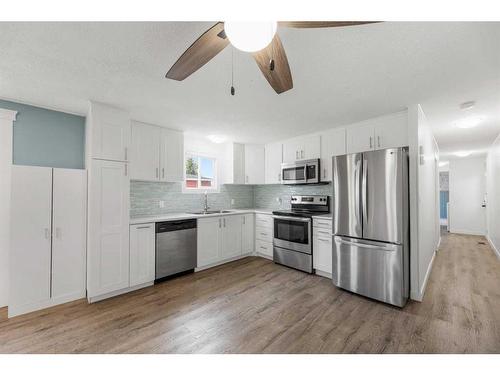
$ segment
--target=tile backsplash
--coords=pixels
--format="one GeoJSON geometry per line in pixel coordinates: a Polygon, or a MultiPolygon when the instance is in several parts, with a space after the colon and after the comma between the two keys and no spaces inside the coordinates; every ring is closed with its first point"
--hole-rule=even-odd
{"type": "MultiPolygon", "coordinates": [[[[290,196],[295,194],[326,195],[332,196],[332,187],[330,183],[323,185],[221,185],[219,193],[211,193],[208,198],[209,206],[213,209],[244,208],[252,208],[285,209],[290,208],[290,196]]],[[[130,202],[130,217],[154,215],[159,215],[174,212],[187,212],[203,209],[203,194],[187,194],[182,192],[182,183],[143,182],[139,181],[131,181],[130,202]],[[160,201],[164,201],[164,207],[160,207],[160,201]]]]}

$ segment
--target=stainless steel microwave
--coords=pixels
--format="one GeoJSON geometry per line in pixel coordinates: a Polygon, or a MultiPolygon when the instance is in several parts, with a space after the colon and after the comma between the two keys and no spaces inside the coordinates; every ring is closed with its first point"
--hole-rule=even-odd
{"type": "Polygon", "coordinates": [[[312,184],[320,182],[320,159],[311,159],[309,160],[305,160],[297,161],[293,163],[281,163],[281,184],[312,184]]]}

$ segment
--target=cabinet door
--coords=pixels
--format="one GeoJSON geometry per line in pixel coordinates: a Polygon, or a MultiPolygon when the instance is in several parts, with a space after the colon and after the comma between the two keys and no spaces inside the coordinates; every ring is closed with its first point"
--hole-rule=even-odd
{"type": "Polygon", "coordinates": [[[197,267],[203,267],[221,260],[220,254],[221,240],[222,222],[222,218],[205,218],[203,219],[198,219],[197,224],[197,267]]]}
{"type": "Polygon", "coordinates": [[[408,146],[408,131],[407,112],[406,111],[395,114],[379,118],[375,127],[375,143],[377,149],[395,148],[399,147],[408,146]]]}
{"type": "Polygon", "coordinates": [[[346,151],[348,154],[361,152],[375,150],[375,143],[374,126],[370,122],[365,124],[357,125],[353,125],[346,128],[346,151]]]}
{"type": "Polygon", "coordinates": [[[223,227],[222,235],[221,258],[226,259],[238,256],[242,254],[242,236],[241,215],[231,215],[222,217],[222,229],[223,227]]]}
{"type": "Polygon", "coordinates": [[[10,280],[9,307],[9,316],[37,309],[36,305],[49,301],[50,297],[51,239],[52,177],[52,168],[17,166],[12,166],[11,215],[10,280]]]}
{"type": "Polygon", "coordinates": [[[246,179],[245,174],[245,146],[242,144],[237,144],[236,142],[233,146],[232,158],[233,177],[231,183],[238,184],[244,184],[246,179]]]}
{"type": "Polygon", "coordinates": [[[300,152],[302,149],[302,144],[299,139],[292,139],[285,141],[283,144],[283,163],[291,163],[296,161],[297,160],[301,159],[300,152]]]}
{"type": "Polygon", "coordinates": [[[67,169],[53,169],[53,190],[52,233],[53,238],[52,247],[52,298],[61,302],[85,297],[86,247],[87,175],[85,170],[67,169]]]}
{"type": "Polygon", "coordinates": [[[300,151],[300,158],[305,160],[310,159],[316,159],[320,158],[320,135],[313,135],[311,136],[306,136],[302,137],[302,148],[300,151]]]}
{"type": "Polygon", "coordinates": [[[136,122],[132,122],[132,133],[130,163],[130,177],[132,180],[157,181],[160,179],[160,168],[159,164],[160,160],[160,139],[161,129],[156,126],[136,122]]]}
{"type": "Polygon", "coordinates": [[[90,122],[92,138],[92,158],[120,161],[128,161],[129,157],[128,153],[130,145],[131,131],[129,115],[125,112],[118,109],[100,103],[92,102],[90,112],[90,122]]]}
{"type": "Polygon", "coordinates": [[[254,231],[254,214],[246,214],[241,216],[242,224],[242,254],[248,254],[254,252],[254,240],[255,236],[254,231]]]}
{"type": "Polygon", "coordinates": [[[330,274],[332,273],[332,245],[331,238],[324,237],[320,236],[315,236],[314,240],[313,249],[313,265],[314,269],[330,274]]]}
{"type": "Polygon", "coordinates": [[[182,132],[166,129],[161,129],[161,155],[160,153],[161,180],[174,182],[179,181],[183,181],[184,177],[184,136],[182,132]]]}
{"type": "Polygon", "coordinates": [[[88,274],[87,281],[89,298],[125,288],[129,286],[129,203],[130,185],[126,163],[100,160],[93,160],[92,164],[89,187],[88,248],[88,274]]]}
{"type": "Polygon", "coordinates": [[[279,184],[281,181],[281,166],[283,155],[283,147],[282,143],[273,143],[265,145],[265,184],[279,184]]]}
{"type": "Polygon", "coordinates": [[[244,150],[245,148],[245,184],[264,184],[265,175],[264,171],[265,167],[265,156],[264,146],[260,145],[252,145],[246,144],[244,150]]]}
{"type": "Polygon", "coordinates": [[[345,139],[346,133],[345,129],[331,129],[321,134],[321,180],[324,181],[332,181],[332,157],[334,156],[341,155],[346,153],[346,144],[345,139]]]}
{"type": "Polygon", "coordinates": [[[146,224],[130,225],[130,286],[134,286],[154,281],[155,275],[155,224],[153,223],[146,224]]]}

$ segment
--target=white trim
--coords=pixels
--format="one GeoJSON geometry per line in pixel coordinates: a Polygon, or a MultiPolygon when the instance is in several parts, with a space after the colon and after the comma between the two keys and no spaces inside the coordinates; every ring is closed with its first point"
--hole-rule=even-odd
{"type": "Polygon", "coordinates": [[[0,119],[3,119],[13,121],[11,122],[16,121],[17,114],[18,112],[16,111],[0,108],[0,119]]]}
{"type": "Polygon", "coordinates": [[[12,103],[34,107],[47,110],[59,112],[71,115],[73,115],[81,117],[86,117],[86,112],[75,112],[67,110],[62,109],[60,108],[43,105],[41,105],[34,103],[26,101],[15,99],[3,97],[0,96],[0,100],[7,101],[12,103]]]}
{"type": "Polygon", "coordinates": [[[489,244],[493,250],[495,254],[499,259],[500,261],[500,250],[496,248],[494,244],[491,240],[488,234],[486,237],[486,238],[489,244]]]}
{"type": "MultiPolygon", "coordinates": [[[[220,193],[220,187],[218,171],[220,159],[215,156],[211,154],[201,152],[191,151],[185,151],[184,154],[183,170],[182,191],[183,194],[203,194],[207,191],[207,194],[216,193],[220,193]],[[199,158],[212,159],[214,162],[214,181],[215,187],[207,188],[208,187],[188,188],[186,186],[186,170],[185,165],[187,158],[188,154],[199,158]]],[[[200,170],[201,166],[198,166],[199,172],[199,176],[198,180],[201,184],[201,174],[200,170]]]]}
{"type": "Polygon", "coordinates": [[[25,305],[19,306],[8,306],[8,318],[10,318],[24,314],[45,309],[66,303],[85,298],[85,292],[77,292],[75,293],[52,299],[41,302],[30,303],[25,305]]]}
{"type": "Polygon", "coordinates": [[[150,281],[145,283],[130,287],[118,290],[100,295],[92,297],[87,297],[88,303],[93,303],[106,299],[111,298],[116,296],[134,291],[140,289],[154,285],[154,281],[150,281]]]}
{"type": "Polygon", "coordinates": [[[433,266],[434,260],[436,255],[436,251],[435,251],[429,264],[422,286],[419,291],[418,294],[413,291],[411,293],[411,299],[420,302],[422,302],[425,292],[426,286],[427,288],[427,283],[431,273],[433,266]]]}
{"type": "Polygon", "coordinates": [[[273,261],[273,257],[267,255],[259,252],[256,252],[256,256],[257,256],[273,261]]]}
{"type": "Polygon", "coordinates": [[[319,276],[327,278],[332,279],[332,274],[327,272],[316,269],[315,270],[315,274],[319,276]]]}
{"type": "Polygon", "coordinates": [[[253,256],[253,253],[245,253],[247,254],[238,255],[234,257],[229,258],[205,265],[204,266],[195,268],[195,272],[197,272],[205,270],[211,268],[227,263],[245,258],[251,256],[253,256]]]}

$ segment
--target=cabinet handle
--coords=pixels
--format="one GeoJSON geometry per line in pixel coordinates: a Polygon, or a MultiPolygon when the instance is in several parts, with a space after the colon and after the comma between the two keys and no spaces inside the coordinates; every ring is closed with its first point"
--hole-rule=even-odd
{"type": "Polygon", "coordinates": [[[248,176],[248,175],[244,178],[246,178],[246,183],[248,183],[248,179],[249,181],[248,176]]]}
{"type": "Polygon", "coordinates": [[[326,239],[320,238],[318,238],[319,241],[324,242],[331,242],[331,241],[326,239]]]}
{"type": "Polygon", "coordinates": [[[246,224],[246,218],[247,217],[243,216],[243,224],[246,224]]]}
{"type": "Polygon", "coordinates": [[[323,178],[326,178],[326,168],[324,168],[323,171],[323,178]]]}
{"type": "Polygon", "coordinates": [[[331,233],[324,231],[322,231],[318,230],[318,233],[326,234],[327,235],[331,235],[331,233]]]}
{"type": "Polygon", "coordinates": [[[159,168],[156,168],[156,178],[159,178],[159,168]]]}
{"type": "Polygon", "coordinates": [[[296,154],[296,159],[299,159],[299,155],[298,157],[299,154],[299,152],[297,149],[296,154]]]}
{"type": "Polygon", "coordinates": [[[263,232],[260,232],[260,234],[266,236],[267,234],[263,232]]]}
{"type": "Polygon", "coordinates": [[[370,144],[369,148],[372,149],[372,136],[370,136],[370,144]]]}
{"type": "Polygon", "coordinates": [[[221,219],[219,219],[219,228],[221,228],[221,219]]]}
{"type": "Polygon", "coordinates": [[[125,160],[128,160],[128,147],[125,147],[124,150],[125,160]]]}
{"type": "Polygon", "coordinates": [[[261,246],[259,247],[262,249],[267,250],[267,247],[261,246]]]}
{"type": "Polygon", "coordinates": [[[57,239],[61,238],[61,228],[57,227],[56,226],[55,232],[55,236],[57,239]]]}
{"type": "Polygon", "coordinates": [[[45,237],[46,239],[50,239],[50,232],[48,228],[46,228],[44,229],[45,237]]]}
{"type": "Polygon", "coordinates": [[[226,221],[224,217],[223,219],[223,223],[224,229],[226,226],[226,221]]]}
{"type": "Polygon", "coordinates": [[[162,167],[162,177],[164,180],[165,176],[165,169],[166,168],[162,167]]]}
{"type": "Polygon", "coordinates": [[[279,173],[278,176],[278,181],[281,181],[281,173],[279,173]]]}
{"type": "Polygon", "coordinates": [[[148,229],[152,227],[148,225],[149,226],[141,226],[135,228],[137,229],[148,229]]]}
{"type": "Polygon", "coordinates": [[[304,156],[304,152],[305,151],[301,150],[301,157],[303,160],[304,156]]]}
{"type": "Polygon", "coordinates": [[[124,172],[125,176],[128,176],[128,164],[125,164],[125,167],[124,172]]]}
{"type": "Polygon", "coordinates": [[[380,136],[377,136],[378,145],[379,149],[381,147],[380,144],[380,136]]]}

